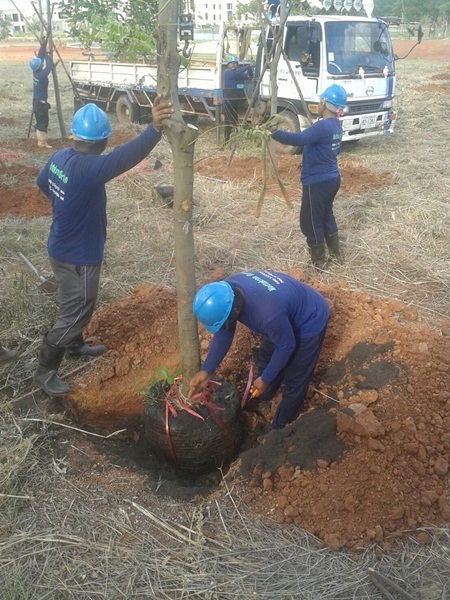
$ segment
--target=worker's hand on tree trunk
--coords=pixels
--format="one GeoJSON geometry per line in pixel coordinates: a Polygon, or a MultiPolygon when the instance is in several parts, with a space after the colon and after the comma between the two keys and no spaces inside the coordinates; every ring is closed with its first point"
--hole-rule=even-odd
{"type": "Polygon", "coordinates": [[[162,126],[162,121],[172,115],[174,111],[173,107],[171,102],[167,101],[163,101],[161,96],[157,95],[153,103],[152,110],[152,114],[153,126],[160,134],[162,126]]]}
{"type": "Polygon", "coordinates": [[[192,397],[201,392],[206,386],[210,380],[210,376],[208,372],[204,370],[201,370],[195,374],[191,379],[190,384],[190,388],[188,394],[188,400],[194,398],[192,397]]]}

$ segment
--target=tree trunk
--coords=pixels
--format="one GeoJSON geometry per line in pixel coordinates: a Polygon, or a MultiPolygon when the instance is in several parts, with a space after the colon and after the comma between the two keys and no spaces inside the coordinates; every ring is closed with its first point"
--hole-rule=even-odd
{"type": "Polygon", "coordinates": [[[200,369],[200,352],[197,323],[192,310],[192,304],[196,290],[194,241],[192,224],[193,202],[193,178],[194,149],[199,130],[194,125],[186,125],[181,115],[178,94],[178,74],[180,59],[177,49],[177,36],[178,4],[177,0],[160,0],[157,37],[158,41],[158,92],[166,99],[171,99],[175,113],[170,118],[164,121],[164,131],[171,145],[174,168],[174,194],[173,207],[178,313],[178,324],[181,372],[183,379],[182,393],[187,394],[190,378],[200,369]]]}
{"type": "MultiPolygon", "coordinates": [[[[61,100],[56,66],[53,64],[52,70],[52,74],[54,90],[57,115],[62,139],[65,140],[67,136],[61,105],[61,100]]],[[[50,0],[47,0],[47,48],[49,55],[53,58],[53,48],[52,27],[51,23],[53,10],[50,0]]],[[[42,13],[38,13],[38,17],[43,27],[43,17],[42,13]]],[[[33,4],[33,7],[37,13],[37,10],[33,4]]]]}

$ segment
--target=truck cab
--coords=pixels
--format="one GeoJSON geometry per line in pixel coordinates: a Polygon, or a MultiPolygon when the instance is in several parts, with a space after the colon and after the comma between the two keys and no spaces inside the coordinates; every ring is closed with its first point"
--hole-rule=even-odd
{"type": "MultiPolygon", "coordinates": [[[[283,37],[283,53],[280,59],[277,72],[277,111],[286,117],[292,131],[300,131],[317,117],[317,107],[320,95],[326,88],[334,83],[341,85],[347,92],[349,102],[341,120],[344,132],[343,141],[356,140],[370,136],[391,133],[393,129],[396,114],[392,107],[395,88],[395,66],[393,50],[387,24],[381,20],[362,17],[322,16],[292,16],[287,19],[283,37]],[[293,73],[305,102],[303,103],[293,79],[293,73]]],[[[268,68],[263,74],[260,87],[260,101],[256,108],[260,115],[264,113],[264,102],[267,110],[270,103],[271,91],[270,74],[268,68]]],[[[268,30],[265,42],[269,49],[278,25],[274,23],[268,30]]],[[[264,59],[264,52],[260,47],[257,66],[260,72],[264,59]]]]}

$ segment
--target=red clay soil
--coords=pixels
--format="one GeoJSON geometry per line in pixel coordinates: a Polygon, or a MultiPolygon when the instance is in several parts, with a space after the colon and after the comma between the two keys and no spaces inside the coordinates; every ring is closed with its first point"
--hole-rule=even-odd
{"type": "MultiPolygon", "coordinates": [[[[262,169],[260,157],[248,156],[244,160],[236,158],[228,165],[228,156],[218,156],[198,162],[195,166],[196,173],[208,177],[217,178],[235,183],[242,183],[248,186],[249,191],[259,194],[262,184],[262,169]]],[[[365,167],[357,157],[341,156],[339,161],[341,180],[340,194],[348,195],[353,194],[361,194],[367,191],[384,187],[395,184],[392,175],[387,172],[377,173],[365,167]]],[[[287,196],[290,201],[298,200],[301,193],[299,180],[301,165],[301,155],[277,155],[276,160],[278,174],[286,190],[287,196]]],[[[266,197],[274,196],[283,197],[280,187],[275,177],[268,177],[266,184],[266,197]]],[[[270,175],[269,163],[267,165],[266,174],[270,175]]]]}
{"type": "MultiPolygon", "coordinates": [[[[414,48],[408,58],[412,60],[417,59],[421,59],[435,61],[444,61],[450,58],[450,39],[423,39],[422,43],[414,48]]],[[[22,61],[32,57],[37,49],[37,43],[16,44],[8,40],[0,44],[0,62],[9,62],[22,61]]],[[[58,44],[57,48],[64,61],[77,60],[86,60],[87,57],[82,54],[83,48],[75,48],[65,45],[58,44]]],[[[400,57],[404,57],[414,44],[416,40],[412,39],[410,40],[393,40],[394,52],[400,57]]]]}
{"type": "MultiPolygon", "coordinates": [[[[450,452],[450,337],[444,327],[440,335],[421,324],[417,312],[395,299],[373,299],[367,294],[348,291],[343,285],[326,286],[314,280],[311,284],[324,295],[330,304],[331,315],[324,347],[304,412],[296,422],[281,432],[266,432],[279,399],[278,395],[261,414],[243,413],[247,429],[255,447],[246,449],[231,467],[227,477],[252,511],[271,517],[281,523],[292,523],[310,531],[330,546],[357,549],[374,542],[387,552],[399,536],[415,533],[419,543],[427,543],[428,535],[421,528],[450,521],[447,499],[450,452]]],[[[105,343],[110,350],[102,360],[90,365],[71,382],[73,391],[67,399],[79,421],[109,432],[121,426],[132,426],[133,418],[143,414],[143,388],[162,367],[175,371],[178,366],[177,321],[176,297],[174,291],[142,285],[132,294],[97,312],[86,334],[93,340],[105,343]]],[[[233,346],[216,376],[233,382],[242,395],[259,340],[246,329],[240,326],[233,346]]],[[[202,329],[200,333],[202,353],[206,352],[211,335],[202,329]]],[[[303,280],[304,274],[298,271],[291,274],[303,280]]]]}
{"type": "MultiPolygon", "coordinates": [[[[36,139],[31,137],[21,139],[5,140],[0,148],[0,217],[7,216],[20,216],[28,219],[51,215],[51,207],[49,201],[36,186],[35,180],[39,170],[26,164],[33,157],[39,155],[49,158],[56,151],[71,145],[71,141],[62,142],[58,139],[49,139],[52,149],[38,148],[36,139]]],[[[115,147],[128,141],[136,135],[130,131],[124,129],[114,132],[109,141],[109,147],[115,147]]]]}
{"type": "MultiPolygon", "coordinates": [[[[35,180],[38,170],[32,167],[18,166],[14,163],[27,159],[30,153],[38,153],[50,157],[54,151],[68,146],[72,143],[49,139],[53,149],[37,148],[36,139],[24,139],[8,141],[8,147],[0,147],[0,157],[4,165],[0,164],[0,216],[15,215],[31,218],[52,214],[49,204],[36,187],[35,180]],[[14,181],[14,187],[10,182],[14,181]]],[[[261,161],[259,157],[246,157],[245,161],[234,159],[228,167],[226,156],[218,156],[197,163],[195,169],[198,174],[244,184],[248,186],[249,191],[259,194],[261,187],[261,161]]],[[[394,183],[392,176],[388,173],[376,173],[365,167],[358,158],[345,156],[340,159],[341,176],[342,180],[340,194],[359,194],[371,189],[383,187],[394,183]]],[[[299,199],[300,190],[299,183],[299,169],[301,162],[301,156],[279,155],[277,159],[277,168],[279,176],[285,186],[289,200],[299,199]]],[[[114,147],[132,139],[135,134],[127,130],[117,130],[111,137],[109,146],[114,147]]],[[[267,179],[266,196],[282,196],[279,186],[274,178],[267,179]]],[[[146,161],[135,169],[142,170],[148,165],[146,161]]]]}

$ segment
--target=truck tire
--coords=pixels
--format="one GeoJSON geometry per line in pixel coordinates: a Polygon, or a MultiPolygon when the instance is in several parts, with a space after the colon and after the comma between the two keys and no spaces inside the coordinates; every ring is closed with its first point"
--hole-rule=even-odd
{"type": "Polygon", "coordinates": [[[126,95],[121,95],[118,99],[116,103],[116,114],[118,119],[120,123],[126,124],[135,122],[139,120],[139,108],[136,104],[132,103],[126,95]]]}
{"type": "MultiPolygon", "coordinates": [[[[283,109],[278,115],[279,120],[277,124],[278,129],[280,129],[291,132],[296,133],[301,131],[299,119],[297,115],[292,111],[283,109]]],[[[274,142],[275,148],[277,154],[297,154],[301,153],[301,148],[278,143],[279,142],[274,142]]]]}

